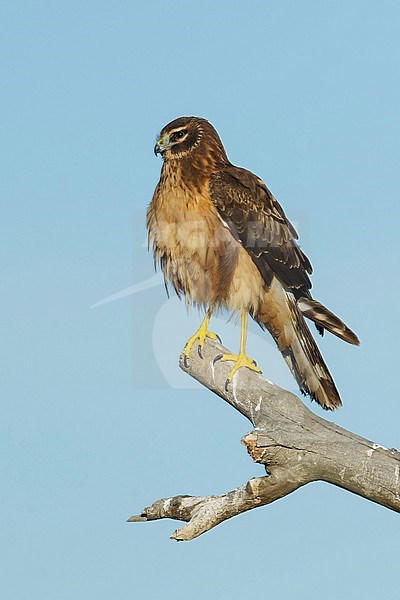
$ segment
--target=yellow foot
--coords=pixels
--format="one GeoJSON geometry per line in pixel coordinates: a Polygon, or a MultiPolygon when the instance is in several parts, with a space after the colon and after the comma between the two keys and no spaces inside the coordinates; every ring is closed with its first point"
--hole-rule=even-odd
{"type": "Polygon", "coordinates": [[[228,384],[232,382],[234,376],[239,369],[243,367],[246,367],[254,372],[261,373],[261,371],[258,367],[256,362],[245,354],[241,353],[237,355],[225,354],[219,355],[213,360],[214,364],[218,361],[226,362],[227,361],[231,361],[235,363],[233,367],[229,373],[225,384],[225,388],[227,391],[228,384]]]}
{"type": "Polygon", "coordinates": [[[188,359],[190,355],[192,349],[195,343],[198,342],[198,353],[201,359],[203,357],[202,352],[204,345],[205,339],[209,338],[213,340],[217,340],[222,344],[220,337],[216,334],[207,330],[207,326],[201,325],[195,334],[189,338],[185,346],[183,354],[184,358],[184,364],[188,369],[188,359]]]}

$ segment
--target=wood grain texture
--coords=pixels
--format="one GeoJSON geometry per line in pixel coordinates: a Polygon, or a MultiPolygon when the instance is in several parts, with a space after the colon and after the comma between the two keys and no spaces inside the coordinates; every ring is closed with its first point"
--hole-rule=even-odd
{"type": "Polygon", "coordinates": [[[234,490],[222,495],[206,497],[178,496],[159,500],[136,516],[129,518],[130,522],[146,521],[164,518],[177,519],[188,523],[171,536],[175,540],[191,540],[227,519],[246,511],[272,502],[313,481],[324,481],[338,486],[392,510],[400,512],[400,453],[394,449],[388,449],[342,428],[314,414],[294,395],[266,380],[262,375],[243,369],[236,374],[233,384],[225,388],[226,378],[230,368],[230,363],[213,362],[217,355],[229,351],[215,341],[206,340],[201,359],[194,348],[187,368],[181,358],[180,364],[181,368],[248,418],[254,428],[242,440],[254,461],[265,465],[267,476],[253,479],[234,490]]]}

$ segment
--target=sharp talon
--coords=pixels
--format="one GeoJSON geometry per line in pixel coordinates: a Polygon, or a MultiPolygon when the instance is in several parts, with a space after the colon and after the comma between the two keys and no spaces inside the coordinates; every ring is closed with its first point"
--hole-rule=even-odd
{"type": "Polygon", "coordinates": [[[254,359],[252,362],[253,362],[254,366],[258,367],[257,363],[254,359]]]}
{"type": "Polygon", "coordinates": [[[185,354],[184,356],[183,362],[185,367],[185,368],[189,368],[188,359],[188,358],[185,354]]]}
{"type": "Polygon", "coordinates": [[[231,383],[229,379],[227,379],[225,383],[225,386],[224,387],[226,392],[230,391],[229,390],[228,387],[229,383],[231,383]]]}
{"type": "Polygon", "coordinates": [[[222,340],[218,334],[214,334],[216,335],[216,338],[220,344],[222,344],[222,340]]]}
{"type": "MultiPolygon", "coordinates": [[[[190,368],[187,360],[194,346],[196,345],[198,354],[201,359],[204,359],[203,355],[204,345],[207,338],[212,340],[217,339],[218,336],[212,332],[208,331],[207,328],[210,316],[207,312],[206,318],[203,321],[199,328],[187,341],[184,350],[184,364],[186,368],[190,368]]],[[[220,338],[218,338],[220,341],[221,342],[220,338]]]]}
{"type": "Polygon", "coordinates": [[[213,365],[215,365],[215,363],[222,359],[223,355],[224,354],[220,354],[216,356],[213,360],[213,365]]]}

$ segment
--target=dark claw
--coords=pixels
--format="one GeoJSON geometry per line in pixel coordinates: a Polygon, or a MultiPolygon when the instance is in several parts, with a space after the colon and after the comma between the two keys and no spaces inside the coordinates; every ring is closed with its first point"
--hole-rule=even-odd
{"type": "Polygon", "coordinates": [[[218,334],[215,334],[217,339],[220,344],[222,344],[222,340],[218,334]]]}
{"type": "Polygon", "coordinates": [[[188,358],[185,354],[184,356],[183,363],[185,367],[185,368],[189,368],[188,358]]]}
{"type": "Polygon", "coordinates": [[[214,366],[216,362],[222,359],[223,355],[224,354],[220,354],[216,356],[213,360],[213,364],[214,366]]]}
{"type": "Polygon", "coordinates": [[[256,361],[254,360],[252,361],[254,366],[257,367],[258,367],[258,365],[256,361]]]}
{"type": "Polygon", "coordinates": [[[204,358],[202,352],[202,346],[198,345],[198,354],[201,359],[203,359],[204,358]]]}
{"type": "Polygon", "coordinates": [[[228,386],[230,382],[229,379],[226,379],[225,385],[224,388],[225,386],[225,391],[228,392],[229,392],[228,386]]]}

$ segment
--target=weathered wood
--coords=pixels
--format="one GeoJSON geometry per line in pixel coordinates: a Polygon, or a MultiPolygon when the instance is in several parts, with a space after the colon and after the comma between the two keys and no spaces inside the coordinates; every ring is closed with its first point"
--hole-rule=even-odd
{"type": "Polygon", "coordinates": [[[226,377],[231,367],[230,363],[213,362],[219,354],[229,351],[216,342],[207,339],[201,358],[194,348],[187,367],[181,356],[180,365],[183,370],[226,401],[250,420],[255,428],[242,439],[254,461],[265,465],[267,476],[253,479],[235,490],[219,496],[203,497],[181,496],[159,500],[142,512],[140,516],[129,518],[130,522],[169,518],[186,521],[187,525],[176,531],[171,537],[177,540],[190,540],[232,516],[269,503],[288,494],[309,482],[322,480],[336,485],[400,513],[400,453],[394,449],[390,450],[350,432],[312,413],[299,398],[268,381],[261,375],[244,368],[237,373],[232,384],[225,389],[226,377]]]}

